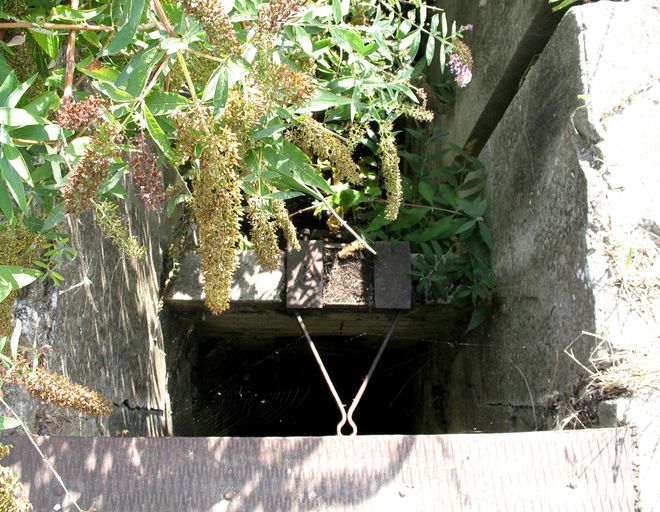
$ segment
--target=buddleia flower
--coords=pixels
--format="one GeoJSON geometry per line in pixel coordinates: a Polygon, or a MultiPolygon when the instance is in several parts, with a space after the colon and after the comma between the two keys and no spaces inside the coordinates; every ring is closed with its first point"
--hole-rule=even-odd
{"type": "Polygon", "coordinates": [[[335,178],[340,181],[345,181],[355,184],[360,184],[363,180],[358,167],[352,159],[352,149],[345,143],[339,139],[337,135],[312,118],[309,114],[303,114],[297,120],[289,136],[302,150],[308,154],[330,162],[335,178]]]}
{"type": "Polygon", "coordinates": [[[396,141],[391,123],[382,123],[380,127],[378,149],[377,153],[380,161],[380,170],[386,193],[385,215],[387,219],[391,221],[395,220],[398,216],[402,200],[402,187],[401,176],[399,166],[400,160],[398,154],[396,141]]]}
{"type": "Polygon", "coordinates": [[[275,221],[282,230],[285,238],[292,249],[296,251],[300,251],[300,244],[298,240],[296,229],[291,220],[283,200],[275,199],[270,203],[275,217],[275,221]]]}
{"type": "Polygon", "coordinates": [[[10,369],[0,367],[0,376],[5,383],[18,385],[39,400],[63,407],[72,409],[90,416],[109,416],[112,410],[112,402],[108,400],[96,392],[84,386],[72,383],[64,376],[50,372],[41,367],[33,369],[26,359],[19,357],[10,369]]]}
{"type": "Polygon", "coordinates": [[[454,48],[450,54],[448,65],[451,72],[455,77],[458,86],[462,88],[467,86],[470,82],[472,78],[473,60],[471,51],[468,45],[464,42],[460,40],[453,41],[454,48]]]}
{"type": "Polygon", "coordinates": [[[250,230],[251,240],[254,246],[255,254],[259,263],[265,270],[270,271],[278,269],[281,263],[281,255],[279,249],[275,223],[259,198],[251,197],[248,200],[248,207],[247,212],[250,225],[250,230]]]}

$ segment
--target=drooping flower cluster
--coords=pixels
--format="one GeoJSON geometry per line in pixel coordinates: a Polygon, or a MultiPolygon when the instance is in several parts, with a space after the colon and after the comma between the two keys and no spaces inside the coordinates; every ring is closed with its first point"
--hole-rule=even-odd
{"type": "Polygon", "coordinates": [[[291,139],[304,151],[310,156],[314,156],[330,162],[334,175],[337,180],[349,182],[355,184],[361,183],[363,179],[359,172],[359,168],[352,159],[352,152],[348,145],[343,142],[331,131],[315,120],[308,114],[303,114],[298,118],[290,135],[291,139]]]}
{"type": "Polygon", "coordinates": [[[407,117],[422,122],[431,122],[434,118],[434,113],[427,108],[427,96],[425,90],[420,88],[416,93],[420,100],[420,104],[415,104],[408,102],[404,102],[399,105],[400,112],[407,117]]]}
{"type": "Polygon", "coordinates": [[[276,224],[271,220],[270,215],[265,209],[259,197],[249,197],[247,212],[251,227],[250,233],[254,248],[255,254],[259,263],[265,270],[270,271],[278,269],[281,262],[281,258],[276,231],[276,224]]]}
{"type": "Polygon", "coordinates": [[[388,220],[393,221],[398,217],[399,212],[402,201],[402,187],[401,176],[399,166],[400,160],[398,154],[396,141],[391,123],[384,123],[380,125],[378,151],[377,151],[380,162],[380,168],[386,192],[386,196],[385,215],[388,220]]]}
{"type": "Polygon", "coordinates": [[[91,202],[97,190],[108,176],[108,172],[115,158],[120,155],[119,142],[121,138],[121,131],[115,126],[105,124],[93,135],[87,148],[67,177],[67,181],[63,187],[62,192],[67,212],[76,215],[81,213],[91,206],[91,202]]]}
{"type": "Polygon", "coordinates": [[[471,50],[467,44],[460,40],[455,40],[453,43],[455,49],[451,52],[448,64],[450,71],[454,75],[458,86],[462,88],[467,86],[470,82],[472,78],[473,60],[471,50]]]}
{"type": "Polygon", "coordinates": [[[251,90],[247,92],[234,86],[229,92],[223,119],[226,126],[232,130],[236,135],[243,149],[247,150],[253,142],[251,135],[252,130],[258,125],[261,119],[266,113],[269,107],[268,99],[258,90],[251,90]]]}
{"type": "Polygon", "coordinates": [[[277,224],[282,230],[285,238],[291,248],[296,251],[300,250],[300,244],[297,237],[296,229],[290,218],[287,210],[284,201],[277,199],[271,201],[271,206],[277,224]]]}
{"type": "Polygon", "coordinates": [[[202,152],[199,161],[199,172],[193,173],[193,196],[192,205],[200,233],[200,242],[201,272],[204,278],[205,303],[212,313],[217,314],[225,310],[229,307],[232,280],[236,265],[235,256],[235,249],[240,233],[241,195],[237,177],[237,170],[239,163],[239,142],[232,129],[217,126],[211,112],[203,104],[197,104],[190,110],[176,116],[179,144],[177,151],[183,157],[194,157],[194,148],[199,144],[202,152]]]}
{"type": "Polygon", "coordinates": [[[353,154],[358,145],[361,143],[365,136],[366,132],[366,128],[364,124],[356,122],[352,123],[349,129],[347,147],[351,154],[353,154]]]}
{"type": "Polygon", "coordinates": [[[242,45],[238,39],[232,23],[225,13],[222,0],[183,0],[182,6],[185,11],[200,21],[205,31],[210,42],[214,45],[217,52],[228,57],[236,57],[241,55],[242,51],[242,45]]]}
{"type": "Polygon", "coordinates": [[[315,91],[315,88],[307,74],[293,69],[288,65],[283,63],[275,64],[270,61],[266,61],[261,63],[257,66],[258,72],[258,76],[256,80],[258,86],[263,92],[265,97],[271,102],[287,107],[293,105],[302,105],[311,99],[315,91]]]}
{"type": "Polygon", "coordinates": [[[63,376],[48,371],[40,366],[33,370],[29,361],[20,356],[9,370],[0,365],[0,377],[5,383],[19,385],[39,400],[66,408],[70,408],[90,416],[110,416],[113,403],[94,391],[84,386],[72,383],[63,376]]]}
{"type": "Polygon", "coordinates": [[[122,222],[122,218],[116,203],[105,201],[94,202],[94,215],[97,223],[104,235],[112,239],[113,243],[127,255],[139,259],[145,256],[145,247],[139,243],[130,233],[127,226],[122,222]]]}
{"type": "MultiPolygon", "coordinates": [[[[22,484],[15,473],[6,467],[0,466],[0,512],[28,512],[33,509],[28,499],[24,496],[24,492],[22,484]]],[[[10,448],[0,443],[0,460],[9,454],[10,448]]]]}
{"type": "Polygon", "coordinates": [[[367,248],[361,240],[355,240],[345,245],[339,250],[337,254],[337,258],[341,259],[345,259],[353,256],[367,248]]]}
{"type": "Polygon", "coordinates": [[[63,128],[71,130],[76,130],[82,127],[86,127],[99,120],[107,103],[104,100],[96,96],[89,96],[86,100],[79,102],[65,100],[61,105],[56,114],[56,122],[63,128]]]}
{"type": "Polygon", "coordinates": [[[282,26],[293,16],[298,13],[308,0],[272,0],[267,4],[260,6],[257,19],[255,36],[252,41],[258,48],[265,48],[271,45],[272,39],[280,30],[282,26]]]}
{"type": "Polygon", "coordinates": [[[135,150],[130,157],[130,164],[132,169],[134,182],[138,189],[140,196],[146,205],[151,208],[158,208],[167,200],[167,196],[163,188],[161,173],[157,166],[156,158],[154,154],[147,145],[145,137],[143,132],[139,132],[133,139],[133,143],[135,150]]]}

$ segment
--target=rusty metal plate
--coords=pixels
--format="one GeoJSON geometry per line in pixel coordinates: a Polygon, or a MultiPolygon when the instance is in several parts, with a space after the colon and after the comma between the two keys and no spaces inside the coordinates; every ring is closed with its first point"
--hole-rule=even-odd
{"type": "MultiPolygon", "coordinates": [[[[326,511],[423,512],[436,511],[532,512],[633,511],[635,495],[632,476],[630,431],[626,429],[599,429],[580,431],[424,436],[380,436],[291,438],[37,438],[37,443],[56,468],[82,508],[96,507],[97,512],[218,512],[222,511],[267,512],[326,511]]],[[[74,510],[61,488],[25,437],[4,438],[15,447],[5,462],[15,470],[25,484],[36,511],[74,510]]]]}
{"type": "Polygon", "coordinates": [[[287,281],[286,300],[287,308],[297,309],[318,308],[323,308],[323,241],[313,240],[300,242],[301,247],[300,251],[287,250],[287,281]]]}
{"type": "Polygon", "coordinates": [[[412,287],[410,274],[411,268],[411,259],[410,246],[408,242],[378,242],[376,246],[377,254],[374,258],[374,269],[375,307],[379,309],[398,309],[405,310],[411,308],[412,287]]]}

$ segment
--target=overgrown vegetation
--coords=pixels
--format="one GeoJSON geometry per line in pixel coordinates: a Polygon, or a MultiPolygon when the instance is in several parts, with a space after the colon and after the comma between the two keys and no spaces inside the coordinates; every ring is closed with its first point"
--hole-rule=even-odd
{"type": "MultiPolygon", "coordinates": [[[[63,228],[66,217],[91,217],[128,257],[141,258],[150,244],[133,236],[121,215],[129,181],[146,207],[171,213],[178,203],[187,203],[200,232],[200,252],[209,310],[219,314],[228,307],[235,249],[245,238],[245,225],[259,260],[267,268],[275,267],[279,256],[277,231],[295,248],[297,234],[284,202],[303,196],[327,209],[334,220],[357,222],[358,237],[409,238],[423,254],[416,268],[420,291],[477,305],[476,323],[493,282],[487,270],[487,232],[482,217],[485,203],[477,198],[478,188],[468,191],[477,162],[465,154],[454,166],[432,169],[411,165],[412,175],[401,176],[398,119],[403,116],[423,123],[434,118],[426,103],[425,69],[437,58],[442,74],[437,90],[466,86],[471,79],[473,62],[469,46],[461,39],[472,27],[449,22],[441,9],[416,1],[305,0],[162,0],[119,2],[88,0],[6,0],[0,10],[0,212],[3,253],[0,269],[0,301],[4,301],[2,379],[27,386],[48,382],[70,393],[68,405],[82,392],[40,369],[18,349],[18,335],[9,338],[9,294],[39,278],[60,282],[59,263],[76,255],[63,228]],[[165,189],[161,171],[167,165],[177,169],[179,180],[165,189]],[[345,197],[359,197],[360,215],[350,217],[345,197]]],[[[97,396],[98,413],[107,413],[109,405],[97,396]]]]}
{"type": "Polygon", "coordinates": [[[190,202],[201,236],[202,269],[207,287],[207,304],[216,314],[226,309],[242,219],[247,217],[256,251],[265,267],[272,268],[278,253],[276,230],[281,228],[291,244],[295,245],[295,228],[285,217],[283,201],[302,195],[323,201],[343,187],[373,195],[373,217],[377,217],[383,204],[388,222],[397,220],[403,197],[394,123],[401,116],[430,121],[422,81],[426,66],[438,58],[446,85],[453,75],[459,87],[470,81],[472,62],[469,48],[461,39],[470,28],[451,25],[441,10],[421,3],[332,1],[314,3],[297,0],[178,3],[142,0],[128,3],[5,2],[1,25],[3,55],[0,59],[1,151],[0,209],[8,226],[23,224],[61,250],[61,226],[66,214],[79,216],[91,209],[100,227],[130,256],[141,257],[144,241],[135,240],[122,225],[116,202],[126,198],[125,183],[129,178],[148,207],[161,208],[166,201],[168,211],[182,201],[190,202]],[[182,180],[166,191],[159,170],[165,162],[177,168],[182,180]],[[33,74],[25,77],[27,46],[35,52],[33,74]]]}

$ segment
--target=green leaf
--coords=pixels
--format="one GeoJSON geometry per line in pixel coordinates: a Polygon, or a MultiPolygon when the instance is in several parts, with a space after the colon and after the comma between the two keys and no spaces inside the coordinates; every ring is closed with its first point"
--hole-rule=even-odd
{"type": "Polygon", "coordinates": [[[171,159],[171,148],[167,137],[153,115],[145,104],[143,107],[148,132],[152,138],[156,143],[168,160],[171,159]]]}
{"type": "Polygon", "coordinates": [[[483,222],[479,222],[478,224],[478,228],[482,239],[488,248],[492,248],[492,238],[490,230],[487,225],[483,222]]]}
{"type": "Polygon", "coordinates": [[[49,109],[59,103],[59,98],[54,91],[49,91],[40,95],[23,107],[24,110],[35,116],[42,116],[46,115],[49,109]]]}
{"type": "Polygon", "coordinates": [[[187,104],[187,99],[178,94],[153,90],[146,96],[145,101],[146,105],[154,116],[166,115],[178,109],[187,104]]]}
{"type": "Polygon", "coordinates": [[[466,331],[470,331],[474,329],[484,322],[490,315],[491,313],[490,309],[488,305],[482,302],[480,302],[475,308],[473,312],[468,326],[466,331]]]}
{"type": "Polygon", "coordinates": [[[192,197],[190,193],[183,193],[174,198],[169,200],[166,207],[166,213],[168,217],[172,215],[176,206],[180,203],[186,201],[192,197]]]}
{"type": "Polygon", "coordinates": [[[14,71],[7,67],[4,69],[9,69],[9,72],[5,76],[0,85],[0,103],[4,105],[11,94],[18,84],[18,81],[15,76],[14,71]]]}
{"type": "Polygon", "coordinates": [[[127,170],[127,166],[123,165],[115,173],[106,180],[98,190],[99,195],[105,194],[113,190],[118,183],[125,174],[127,170]]]}
{"type": "Polygon", "coordinates": [[[60,5],[53,8],[52,13],[53,19],[56,19],[70,21],[85,21],[90,20],[96,17],[105,10],[107,6],[102,6],[91,9],[75,9],[65,6],[60,5]]]}
{"type": "Polygon", "coordinates": [[[60,46],[59,39],[57,35],[46,34],[38,32],[34,30],[30,30],[30,34],[36,42],[48,56],[52,59],[56,59],[58,55],[60,46]]]}
{"type": "Polygon", "coordinates": [[[144,51],[137,53],[121,73],[115,84],[117,88],[126,82],[125,91],[135,97],[139,97],[142,93],[153,68],[158,61],[163,57],[163,52],[155,48],[151,48],[144,51]]]}
{"type": "Polygon", "coordinates": [[[114,84],[118,80],[120,73],[115,69],[100,65],[93,68],[89,67],[92,62],[88,62],[83,65],[83,63],[75,65],[77,69],[84,74],[101,81],[108,82],[114,84]]]}
{"type": "Polygon", "coordinates": [[[22,155],[18,148],[10,146],[4,146],[3,149],[4,155],[18,175],[20,176],[22,180],[31,186],[34,186],[28,168],[22,155]]]}
{"type": "Polygon", "coordinates": [[[19,127],[29,125],[50,124],[47,120],[41,117],[32,114],[23,109],[4,107],[0,107],[0,124],[19,127]]]}
{"type": "Polygon", "coordinates": [[[0,179],[0,208],[9,223],[14,219],[14,208],[7,188],[4,179],[0,179]]]}
{"type": "Polygon", "coordinates": [[[309,55],[313,55],[313,45],[311,39],[303,27],[297,26],[294,27],[295,33],[295,37],[296,41],[305,54],[309,55]]]}
{"type": "Polygon", "coordinates": [[[221,115],[227,102],[229,88],[228,83],[228,71],[225,66],[221,66],[214,71],[206,85],[203,94],[203,100],[206,101],[213,99],[214,107],[214,115],[217,116],[221,115]]]}
{"type": "Polygon", "coordinates": [[[466,222],[456,231],[456,235],[467,231],[471,229],[475,225],[477,221],[475,220],[470,220],[466,222]]]}
{"type": "Polygon", "coordinates": [[[137,99],[128,93],[117,88],[112,84],[104,82],[100,82],[96,81],[98,82],[94,82],[94,87],[115,102],[131,102],[137,99]]]}
{"type": "MultiPolygon", "coordinates": [[[[0,158],[0,171],[9,190],[23,213],[27,213],[26,197],[24,187],[21,179],[4,154],[0,158]]],[[[4,146],[5,149],[11,146],[4,146]]]]}
{"type": "Polygon", "coordinates": [[[340,0],[332,0],[332,4],[334,20],[336,24],[341,24],[342,22],[342,13],[341,4],[340,0]]]}
{"type": "Polygon", "coordinates": [[[434,37],[429,37],[427,41],[425,52],[425,57],[426,63],[429,67],[430,66],[434,57],[435,53],[435,45],[436,41],[434,37]]]}
{"type": "Polygon", "coordinates": [[[64,134],[60,126],[55,124],[48,125],[36,125],[13,129],[9,131],[10,136],[17,138],[36,141],[52,141],[64,139],[64,134]]]}
{"type": "Polygon", "coordinates": [[[336,95],[324,89],[317,89],[317,95],[305,106],[298,110],[298,112],[309,112],[320,111],[342,105],[347,105],[351,103],[351,99],[336,95]]]}
{"type": "Polygon", "coordinates": [[[65,217],[65,205],[64,201],[60,201],[57,205],[53,207],[45,220],[41,229],[41,232],[46,232],[52,229],[59,224],[64,221],[65,217]]]}
{"type": "Polygon", "coordinates": [[[123,25],[119,29],[104,52],[103,55],[112,55],[124,49],[133,41],[139,25],[145,5],[145,0],[127,0],[126,5],[123,6],[124,10],[124,14],[128,15],[123,25]]]}
{"type": "Polygon", "coordinates": [[[0,431],[12,429],[20,426],[22,423],[14,418],[4,416],[0,416],[0,431]]]}
{"type": "MultiPolygon", "coordinates": [[[[18,290],[30,284],[42,275],[42,273],[33,269],[28,269],[16,266],[0,265],[0,281],[10,284],[11,290],[18,290]]],[[[0,302],[6,298],[6,295],[0,295],[0,302]]]]}
{"type": "Polygon", "coordinates": [[[426,228],[420,233],[416,233],[408,237],[410,241],[417,242],[421,242],[444,239],[453,236],[456,232],[457,227],[456,224],[456,220],[451,217],[443,217],[426,228]]]}
{"type": "Polygon", "coordinates": [[[431,205],[433,205],[434,199],[434,194],[432,186],[428,183],[420,180],[418,187],[418,191],[421,197],[425,200],[431,205]]]}
{"type": "Polygon", "coordinates": [[[278,150],[272,147],[265,147],[263,150],[263,156],[273,168],[283,176],[292,178],[297,182],[304,185],[303,190],[309,191],[309,187],[314,187],[329,194],[333,193],[331,188],[321,175],[317,173],[306,155],[295,145],[283,139],[281,146],[278,150]]]}
{"type": "Polygon", "coordinates": [[[6,101],[5,106],[10,107],[15,107],[18,103],[24,94],[29,88],[32,84],[38,75],[36,73],[18,87],[13,90],[6,101]]]}

